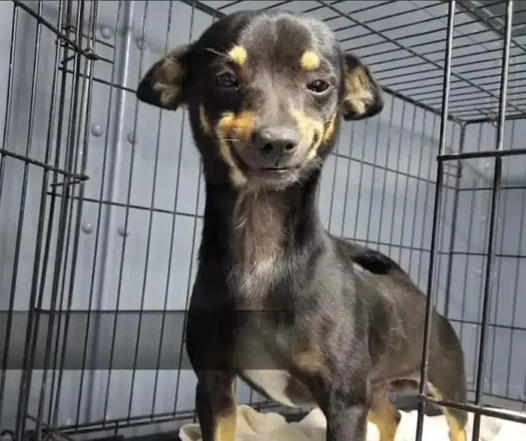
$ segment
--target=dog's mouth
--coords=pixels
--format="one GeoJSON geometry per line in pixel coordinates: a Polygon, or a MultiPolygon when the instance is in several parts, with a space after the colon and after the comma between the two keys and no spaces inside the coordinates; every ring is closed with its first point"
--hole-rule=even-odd
{"type": "Polygon", "coordinates": [[[290,164],[278,166],[252,166],[240,155],[233,142],[228,141],[228,145],[237,167],[246,175],[256,177],[267,179],[278,179],[280,180],[288,177],[294,174],[302,168],[302,164],[290,164]]]}

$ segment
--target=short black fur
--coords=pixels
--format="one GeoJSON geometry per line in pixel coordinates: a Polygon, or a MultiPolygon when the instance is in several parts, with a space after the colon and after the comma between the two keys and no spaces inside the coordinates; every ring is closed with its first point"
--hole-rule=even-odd
{"type": "MultiPolygon", "coordinates": [[[[367,68],[356,57],[341,52],[329,28],[313,19],[279,11],[238,13],[218,20],[195,43],[172,53],[154,65],[139,86],[139,99],[171,110],[182,104],[188,106],[194,138],[203,160],[206,185],[206,203],[198,269],[187,322],[187,349],[198,380],[196,405],[204,441],[235,441],[235,398],[231,387],[237,374],[265,394],[286,404],[307,407],[319,405],[327,418],[327,441],[364,440],[367,416],[380,427],[381,441],[392,441],[400,415],[387,398],[392,391],[418,385],[426,299],[397,264],[380,253],[332,236],[323,228],[316,208],[322,163],[333,146],[341,119],[359,119],[372,116],[382,109],[381,91],[367,68]]],[[[465,401],[466,393],[462,348],[448,320],[433,311],[429,360],[429,385],[433,394],[450,401],[465,401]]],[[[454,410],[446,411],[453,441],[464,441],[465,412],[454,410]]]]}

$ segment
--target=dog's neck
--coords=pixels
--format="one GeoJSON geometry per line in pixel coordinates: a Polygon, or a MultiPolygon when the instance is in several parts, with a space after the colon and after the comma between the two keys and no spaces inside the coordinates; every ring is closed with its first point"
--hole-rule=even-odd
{"type": "Polygon", "coordinates": [[[320,171],[316,170],[309,178],[302,182],[294,184],[282,190],[258,189],[260,190],[237,189],[228,184],[221,184],[207,181],[207,195],[201,254],[201,259],[207,260],[214,259],[221,264],[229,283],[239,290],[251,293],[265,289],[280,275],[285,265],[290,264],[292,255],[306,254],[315,247],[315,241],[322,240],[320,234],[323,230],[318,216],[316,194],[320,171]]]}

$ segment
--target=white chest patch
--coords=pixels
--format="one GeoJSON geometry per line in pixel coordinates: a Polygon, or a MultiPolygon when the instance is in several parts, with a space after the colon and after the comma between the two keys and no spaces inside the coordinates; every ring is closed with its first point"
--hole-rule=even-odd
{"type": "Polygon", "coordinates": [[[280,403],[288,406],[297,407],[297,404],[295,404],[291,401],[286,392],[291,376],[286,370],[270,369],[249,369],[243,371],[243,376],[261,388],[270,397],[274,400],[280,403]]]}
{"type": "Polygon", "coordinates": [[[284,405],[294,407],[313,407],[315,404],[310,394],[304,385],[293,378],[288,371],[280,369],[248,369],[242,371],[242,376],[260,388],[272,399],[284,405]]]}

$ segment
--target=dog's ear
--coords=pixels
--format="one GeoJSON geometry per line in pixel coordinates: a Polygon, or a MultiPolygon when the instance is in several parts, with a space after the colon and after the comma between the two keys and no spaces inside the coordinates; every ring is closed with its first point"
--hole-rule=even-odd
{"type": "Polygon", "coordinates": [[[185,101],[185,94],[184,85],[187,74],[187,61],[189,49],[186,45],[169,53],[152,66],[141,81],[136,93],[138,99],[147,103],[166,109],[175,110],[179,105],[185,101]]]}
{"type": "Polygon", "coordinates": [[[366,118],[374,115],[380,112],[383,107],[383,101],[381,89],[372,76],[368,68],[361,63],[359,59],[349,54],[343,55],[344,77],[345,88],[344,99],[342,105],[342,113],[345,120],[354,120],[366,118]]]}

